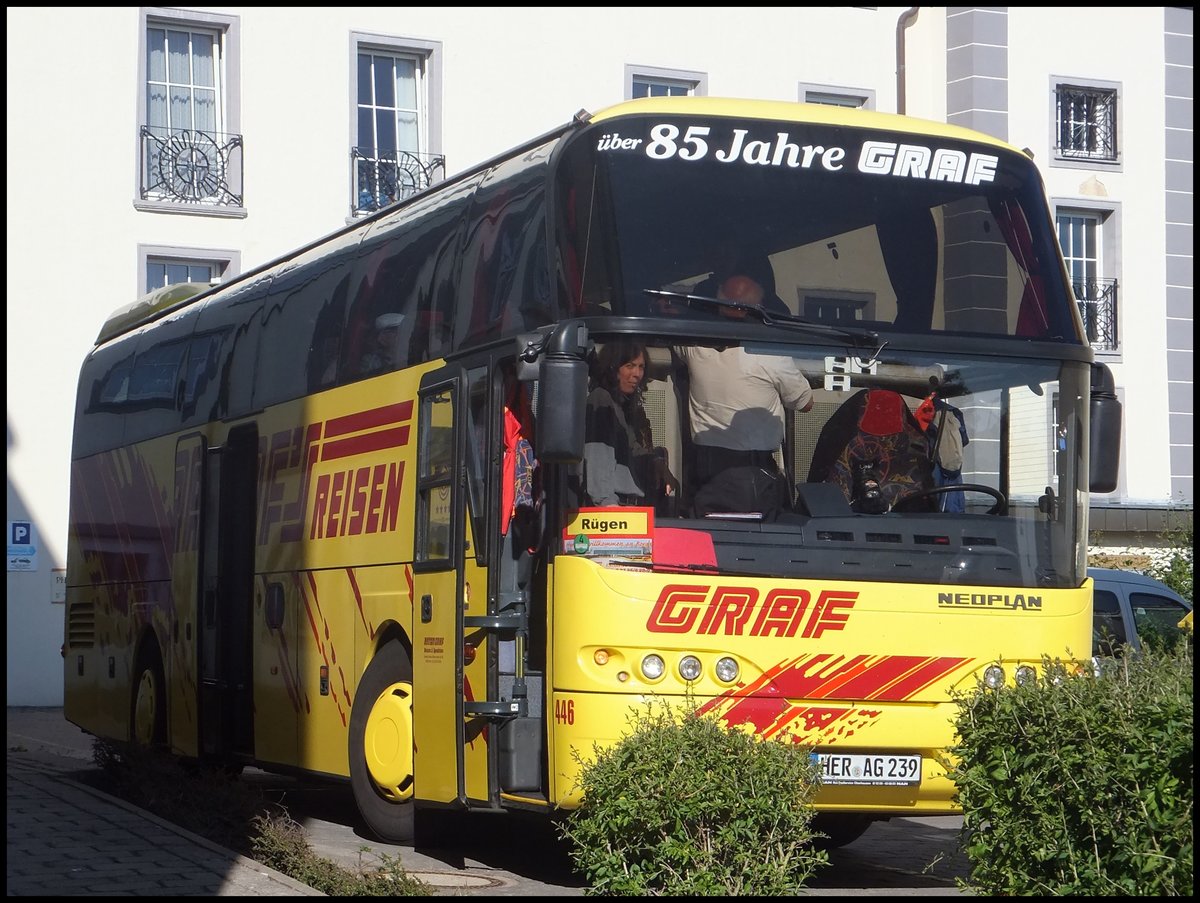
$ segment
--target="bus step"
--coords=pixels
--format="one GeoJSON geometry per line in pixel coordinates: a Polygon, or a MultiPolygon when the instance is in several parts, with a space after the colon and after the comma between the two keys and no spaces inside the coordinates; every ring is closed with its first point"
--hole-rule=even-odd
{"type": "Polygon", "coordinates": [[[506,612],[501,614],[477,616],[463,616],[464,627],[470,627],[496,630],[515,630],[525,625],[525,620],[522,614],[515,612],[506,612]]]}
{"type": "Polygon", "coordinates": [[[464,703],[463,708],[465,717],[499,717],[503,718],[512,717],[520,714],[520,703],[515,700],[502,700],[500,701],[473,701],[464,703]]]}

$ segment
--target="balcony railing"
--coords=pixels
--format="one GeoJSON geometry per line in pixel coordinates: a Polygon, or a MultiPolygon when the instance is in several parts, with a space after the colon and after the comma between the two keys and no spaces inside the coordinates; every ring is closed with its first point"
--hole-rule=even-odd
{"type": "Polygon", "coordinates": [[[1090,281],[1073,283],[1073,290],[1078,304],[1088,340],[1095,350],[1114,351],[1118,349],[1117,316],[1118,284],[1116,279],[1096,279],[1090,281]]]}
{"type": "Polygon", "coordinates": [[[141,126],[141,198],[202,206],[243,206],[243,144],[241,134],[208,133],[194,130],[171,130],[157,127],[141,126]]]}
{"type": "Polygon", "coordinates": [[[408,197],[445,178],[445,158],[439,155],[419,154],[403,151],[380,152],[370,147],[353,147],[351,151],[354,194],[351,213],[358,215],[369,213],[408,197]]]}

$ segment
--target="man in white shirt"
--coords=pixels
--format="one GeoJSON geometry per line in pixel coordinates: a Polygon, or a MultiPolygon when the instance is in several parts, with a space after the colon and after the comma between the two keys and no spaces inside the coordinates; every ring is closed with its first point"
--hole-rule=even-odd
{"type": "MultiPolygon", "coordinates": [[[[791,357],[748,353],[740,346],[724,348],[688,347],[677,349],[681,359],[687,364],[689,381],[688,404],[694,452],[693,474],[700,482],[692,503],[697,517],[719,512],[760,513],[766,521],[791,508],[791,490],[774,457],[784,438],[784,410],[809,411],[814,399],[809,382],[791,357]]],[[[722,281],[716,297],[752,307],[763,304],[763,287],[749,276],[733,275],[722,281]]],[[[745,318],[747,311],[722,307],[722,314],[735,319],[745,318]]]]}

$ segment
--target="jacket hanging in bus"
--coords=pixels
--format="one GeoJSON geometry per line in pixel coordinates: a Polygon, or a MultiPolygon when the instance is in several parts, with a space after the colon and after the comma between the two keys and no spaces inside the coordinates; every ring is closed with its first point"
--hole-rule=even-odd
{"type": "Polygon", "coordinates": [[[900,395],[892,390],[863,389],[846,401],[824,426],[815,447],[807,482],[829,482],[838,485],[854,510],[865,513],[882,513],[889,510],[929,511],[934,507],[930,498],[907,501],[908,497],[933,486],[931,441],[900,395]]]}
{"type": "Polygon", "coordinates": [[[525,519],[536,513],[538,496],[535,477],[538,463],[534,455],[533,440],[533,415],[527,392],[520,383],[512,382],[508,388],[504,409],[504,443],[502,473],[501,533],[505,535],[513,522],[525,519]]]}

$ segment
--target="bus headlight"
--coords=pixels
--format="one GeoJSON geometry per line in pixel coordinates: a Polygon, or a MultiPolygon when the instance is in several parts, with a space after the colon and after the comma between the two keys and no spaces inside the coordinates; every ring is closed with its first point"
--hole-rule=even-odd
{"type": "Polygon", "coordinates": [[[730,657],[722,657],[716,662],[715,671],[717,677],[721,682],[730,683],[736,680],[739,674],[739,668],[736,660],[730,657]]]}
{"type": "Polygon", "coordinates": [[[1037,674],[1035,669],[1028,665],[1019,665],[1015,672],[1015,680],[1018,686],[1030,685],[1036,682],[1037,674]]]}
{"type": "Polygon", "coordinates": [[[983,676],[983,681],[986,687],[990,689],[997,689],[1003,686],[1005,681],[1005,673],[1002,667],[998,665],[990,665],[985,670],[983,676]]]}
{"type": "Polygon", "coordinates": [[[691,655],[686,655],[679,660],[678,670],[680,675],[684,680],[689,682],[694,681],[699,677],[702,671],[701,661],[695,656],[691,655]]]}
{"type": "Polygon", "coordinates": [[[665,670],[665,662],[658,654],[649,654],[642,659],[641,666],[641,670],[644,677],[648,680],[654,681],[662,677],[665,670]]]}

